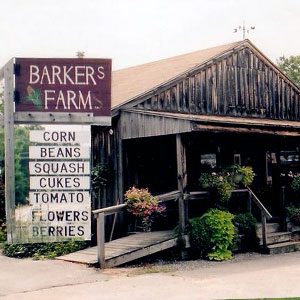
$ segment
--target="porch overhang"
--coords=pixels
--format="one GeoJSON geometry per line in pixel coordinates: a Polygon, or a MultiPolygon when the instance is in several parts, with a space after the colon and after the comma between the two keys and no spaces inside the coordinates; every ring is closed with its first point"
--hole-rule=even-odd
{"type": "Polygon", "coordinates": [[[204,132],[220,132],[239,133],[262,134],[285,136],[300,136],[300,122],[294,121],[255,118],[237,117],[229,117],[210,115],[199,115],[180,113],[153,111],[133,108],[131,109],[124,109],[121,113],[121,138],[125,139],[155,136],[197,131],[204,132]]]}

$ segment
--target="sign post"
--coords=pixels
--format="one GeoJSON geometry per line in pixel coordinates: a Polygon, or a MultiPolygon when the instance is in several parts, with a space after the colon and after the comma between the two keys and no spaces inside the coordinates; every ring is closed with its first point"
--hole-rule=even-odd
{"type": "Polygon", "coordinates": [[[4,95],[4,127],[5,149],[5,201],[6,209],[7,231],[7,239],[9,243],[14,242],[14,229],[15,211],[15,178],[14,143],[14,60],[12,59],[5,65],[4,70],[4,82],[5,86],[4,95]]]}

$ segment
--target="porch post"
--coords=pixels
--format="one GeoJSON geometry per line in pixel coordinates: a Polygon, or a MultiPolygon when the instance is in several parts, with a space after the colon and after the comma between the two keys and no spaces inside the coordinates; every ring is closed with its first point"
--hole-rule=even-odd
{"type": "Polygon", "coordinates": [[[182,135],[180,134],[176,134],[176,146],[177,168],[177,173],[178,189],[180,192],[180,196],[178,201],[179,209],[179,226],[182,236],[183,241],[184,239],[184,231],[186,226],[188,215],[187,210],[187,206],[184,199],[184,192],[186,191],[187,183],[186,162],[186,154],[185,147],[183,144],[182,139],[182,135]]]}
{"type": "Polygon", "coordinates": [[[122,130],[121,121],[122,115],[121,113],[120,118],[118,121],[117,130],[116,144],[117,142],[117,179],[118,177],[117,184],[117,200],[116,204],[122,204],[124,199],[124,195],[123,176],[123,150],[122,137],[121,128],[122,130]]]}

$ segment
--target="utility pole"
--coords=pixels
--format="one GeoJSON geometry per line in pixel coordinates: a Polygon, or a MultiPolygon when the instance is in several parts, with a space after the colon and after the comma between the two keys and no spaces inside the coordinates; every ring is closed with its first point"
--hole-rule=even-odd
{"type": "Polygon", "coordinates": [[[243,21],[243,26],[240,25],[239,27],[235,28],[234,29],[233,33],[237,33],[237,32],[241,31],[243,36],[243,41],[246,37],[246,34],[249,34],[250,30],[255,30],[255,26],[251,26],[247,28],[245,24],[245,21],[243,21]]]}

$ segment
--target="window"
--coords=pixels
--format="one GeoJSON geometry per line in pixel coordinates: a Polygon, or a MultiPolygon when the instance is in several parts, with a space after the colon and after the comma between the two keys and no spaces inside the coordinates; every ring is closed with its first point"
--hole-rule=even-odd
{"type": "Polygon", "coordinates": [[[213,169],[214,168],[216,167],[217,163],[216,158],[216,154],[205,154],[201,155],[201,165],[204,165],[213,169]]]}

